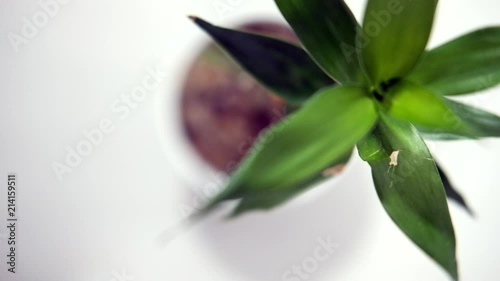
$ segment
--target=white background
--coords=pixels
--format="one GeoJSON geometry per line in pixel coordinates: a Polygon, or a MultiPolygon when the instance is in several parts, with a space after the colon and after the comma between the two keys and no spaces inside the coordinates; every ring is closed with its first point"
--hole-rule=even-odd
{"type": "MultiPolygon", "coordinates": [[[[199,225],[180,234],[177,239],[161,248],[155,241],[159,235],[182,220],[182,207],[192,206],[196,193],[217,182],[216,177],[193,153],[181,139],[178,116],[179,92],[187,65],[206,37],[185,15],[196,14],[217,24],[230,25],[253,19],[269,18],[283,20],[273,2],[269,0],[218,1],[235,7],[223,15],[214,10],[214,0],[152,0],[132,1],[70,0],[16,53],[8,39],[9,32],[20,34],[24,17],[30,18],[41,9],[36,0],[0,0],[0,127],[1,131],[0,162],[0,201],[0,280],[103,281],[120,280],[117,276],[124,272],[129,275],[125,280],[144,281],[174,280],[255,281],[281,280],[283,273],[312,256],[318,239],[330,237],[340,247],[311,274],[308,280],[340,280],[345,281],[378,280],[448,280],[446,274],[410,242],[394,225],[381,208],[373,188],[368,167],[356,158],[343,176],[268,214],[254,213],[231,222],[222,219],[227,210],[222,210],[199,225]],[[65,173],[61,183],[51,168],[54,161],[65,163],[66,146],[74,147],[85,138],[81,131],[95,129],[104,118],[112,119],[115,129],[70,173],[65,173]],[[8,273],[6,262],[6,176],[10,172],[17,173],[18,185],[17,274],[8,273]],[[150,92],[124,120],[112,108],[112,104],[140,84],[148,74],[147,69],[158,67],[168,74],[157,89],[150,92]]],[[[478,142],[464,141],[451,144],[431,144],[431,148],[475,211],[476,217],[472,218],[452,202],[451,209],[458,240],[458,255],[462,280],[500,281],[497,265],[500,258],[500,213],[498,176],[500,140],[483,140],[478,142]]],[[[500,25],[498,1],[492,0],[441,0],[430,45],[435,46],[458,35],[486,25],[500,25]]],[[[500,92],[498,88],[467,101],[500,114],[500,92]]],[[[364,1],[347,1],[358,18],[363,14],[364,1]]]]}

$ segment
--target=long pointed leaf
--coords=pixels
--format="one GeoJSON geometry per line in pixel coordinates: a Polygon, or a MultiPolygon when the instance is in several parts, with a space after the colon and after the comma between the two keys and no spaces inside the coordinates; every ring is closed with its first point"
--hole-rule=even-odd
{"type": "Polygon", "coordinates": [[[408,81],[402,80],[390,89],[384,101],[384,104],[390,114],[401,119],[407,120],[420,127],[442,132],[446,132],[466,136],[473,136],[472,132],[455,112],[449,108],[442,98],[436,95],[427,89],[417,84],[408,81]]]}
{"type": "Polygon", "coordinates": [[[369,0],[365,13],[363,24],[363,38],[366,46],[362,48],[363,58],[366,68],[372,79],[372,84],[377,85],[395,78],[400,78],[407,74],[415,65],[424,51],[431,31],[437,0],[400,0],[396,1],[392,0],[369,0]]]}
{"type": "Polygon", "coordinates": [[[466,138],[500,137],[500,117],[494,114],[485,111],[478,108],[463,104],[446,98],[442,98],[443,102],[452,110],[455,116],[459,116],[460,120],[452,124],[451,128],[431,129],[423,127],[418,128],[426,138],[441,140],[452,140],[466,138]],[[457,132],[454,128],[462,127],[464,126],[468,127],[469,133],[464,135],[457,132]]]}
{"type": "Polygon", "coordinates": [[[411,80],[426,86],[434,92],[441,95],[456,95],[474,92],[494,86],[500,83],[500,27],[492,27],[483,29],[467,34],[428,52],[424,55],[421,61],[408,78],[411,80]]]}
{"type": "Polygon", "coordinates": [[[330,164],[344,158],[356,143],[367,134],[374,124],[377,118],[374,102],[363,88],[345,86],[328,88],[323,90],[316,94],[298,111],[267,130],[258,139],[247,156],[240,165],[233,175],[228,185],[207,207],[206,212],[224,200],[254,196],[259,193],[265,195],[283,191],[293,190],[295,187],[311,180],[330,164]]]}
{"type": "Polygon", "coordinates": [[[269,210],[292,199],[298,195],[308,190],[314,186],[334,176],[330,171],[331,170],[341,169],[350,159],[352,152],[351,150],[347,155],[332,163],[321,172],[305,182],[292,186],[285,190],[270,190],[267,192],[258,192],[250,194],[246,194],[244,198],[243,197],[233,212],[232,217],[240,215],[248,211],[255,210],[269,210]]]}
{"type": "Polygon", "coordinates": [[[441,266],[456,280],[458,279],[457,267],[455,255],[455,237],[442,182],[434,161],[425,144],[414,127],[410,123],[382,114],[380,123],[369,137],[358,146],[360,156],[370,164],[376,189],[380,200],[390,217],[409,238],[441,266]]]}
{"type": "Polygon", "coordinates": [[[464,198],[460,193],[459,191],[455,189],[448,177],[441,167],[438,165],[436,165],[441,179],[444,187],[447,198],[452,200],[459,204],[462,207],[471,215],[473,215],[473,210],[469,207],[464,198]]]}
{"type": "Polygon", "coordinates": [[[324,87],[333,85],[334,81],[330,78],[316,65],[305,51],[299,47],[284,41],[261,35],[218,27],[211,24],[199,18],[191,17],[194,22],[218,42],[219,46],[225,51],[237,62],[252,75],[265,86],[275,93],[281,96],[291,103],[300,103],[304,101],[318,90],[324,87]]]}
{"type": "Polygon", "coordinates": [[[349,9],[343,0],[275,0],[278,7],[285,18],[292,27],[302,42],[305,47],[315,60],[324,70],[327,73],[338,82],[342,84],[354,84],[358,85],[366,83],[365,77],[361,70],[356,51],[352,51],[356,45],[355,41],[357,32],[359,25],[349,9]]]}

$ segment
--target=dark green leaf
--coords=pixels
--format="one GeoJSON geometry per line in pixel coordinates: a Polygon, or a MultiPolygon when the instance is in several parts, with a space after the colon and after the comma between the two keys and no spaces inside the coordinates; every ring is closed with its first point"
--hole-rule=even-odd
{"type": "Polygon", "coordinates": [[[446,194],[446,196],[450,199],[454,201],[464,208],[470,215],[473,215],[473,211],[469,207],[464,198],[453,186],[445,172],[439,167],[441,166],[437,165],[437,168],[444,187],[446,194]]]}
{"type": "MultiPolygon", "coordinates": [[[[240,165],[233,175],[228,185],[208,206],[205,211],[209,210],[223,200],[252,196],[253,200],[281,192],[286,195],[289,190],[293,190],[298,187],[303,188],[303,184],[310,181],[329,165],[345,158],[345,155],[351,151],[353,146],[371,129],[377,118],[376,107],[364,88],[344,86],[324,89],[315,95],[299,110],[264,132],[258,139],[247,156],[240,165]]],[[[260,208],[264,205],[254,201],[255,208],[260,208]]]]}
{"type": "Polygon", "coordinates": [[[260,82],[272,91],[281,96],[291,103],[299,103],[304,101],[319,89],[334,84],[334,81],[327,76],[312,60],[306,52],[301,48],[284,41],[261,35],[228,29],[215,26],[199,18],[192,17],[193,21],[217,41],[220,47],[224,50],[237,62],[260,82]]]}
{"type": "Polygon", "coordinates": [[[408,0],[369,0],[365,13],[363,24],[363,44],[359,45],[362,49],[363,57],[366,68],[372,79],[373,86],[376,86],[383,82],[389,81],[394,78],[400,78],[406,75],[415,65],[421,56],[427,43],[432,26],[437,0],[420,0],[416,1],[408,0]]]}
{"type": "Polygon", "coordinates": [[[398,118],[409,121],[418,126],[429,130],[433,130],[467,136],[472,136],[471,131],[454,111],[452,111],[442,99],[442,98],[434,94],[427,89],[412,82],[403,80],[391,87],[384,101],[384,105],[390,114],[398,118]]]}
{"type": "Polygon", "coordinates": [[[414,71],[410,74],[409,79],[424,85],[439,95],[456,95],[469,93],[485,89],[500,83],[500,27],[493,27],[480,30],[467,34],[426,53],[414,71]]]}
{"type": "Polygon", "coordinates": [[[465,138],[500,137],[500,117],[491,113],[485,111],[478,108],[463,104],[446,98],[442,98],[447,107],[453,111],[454,115],[461,117],[458,121],[456,120],[451,126],[451,128],[437,129],[432,129],[421,127],[418,128],[427,139],[450,140],[465,138]],[[469,132],[466,134],[458,134],[456,128],[467,127],[469,132]]]}
{"type": "Polygon", "coordinates": [[[359,26],[351,12],[343,0],[275,0],[281,12],[301,40],[303,44],[315,60],[333,79],[342,84],[366,84],[365,77],[361,70],[356,49],[356,36],[359,26]]]}
{"type": "Polygon", "coordinates": [[[393,118],[385,114],[381,114],[381,121],[372,134],[358,146],[360,156],[370,164],[376,189],[380,200],[390,217],[409,238],[441,266],[456,280],[458,279],[457,267],[455,255],[455,236],[448,208],[443,185],[434,161],[425,144],[414,127],[410,123],[393,118]]]}

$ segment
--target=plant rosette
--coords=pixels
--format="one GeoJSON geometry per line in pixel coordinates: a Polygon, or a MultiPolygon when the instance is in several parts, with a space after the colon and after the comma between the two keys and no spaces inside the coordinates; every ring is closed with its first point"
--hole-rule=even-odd
{"type": "Polygon", "coordinates": [[[196,216],[202,216],[224,201],[238,199],[239,203],[233,212],[232,217],[255,209],[269,209],[285,202],[330,176],[325,170],[348,161],[355,146],[358,150],[360,157],[370,165],[376,190],[383,207],[399,228],[419,247],[447,271],[453,279],[458,280],[455,235],[447,204],[444,186],[449,183],[444,179],[422,137],[441,140],[472,139],[500,136],[500,117],[476,108],[451,100],[449,96],[471,93],[497,85],[500,81],[500,27],[484,28],[460,37],[432,50],[425,50],[433,23],[438,0],[368,0],[362,25],[358,23],[343,0],[275,0],[279,9],[301,41],[303,47],[268,36],[221,28],[195,17],[190,18],[216,40],[218,44],[245,69],[266,87],[283,98],[295,108],[294,112],[262,133],[254,146],[233,173],[226,187],[196,216]]]}

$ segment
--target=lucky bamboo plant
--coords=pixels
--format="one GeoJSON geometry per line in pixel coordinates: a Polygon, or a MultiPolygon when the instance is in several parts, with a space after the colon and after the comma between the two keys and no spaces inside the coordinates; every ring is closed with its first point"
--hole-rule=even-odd
{"type": "Polygon", "coordinates": [[[348,161],[355,146],[361,158],[371,166],[375,188],[385,210],[402,231],[419,247],[446,270],[453,279],[458,280],[455,237],[443,185],[450,184],[438,168],[422,137],[445,140],[464,138],[500,137],[500,117],[453,100],[447,97],[475,92],[500,84],[500,27],[484,28],[463,36],[432,50],[425,51],[438,0],[368,0],[362,25],[358,23],[343,0],[275,0],[280,11],[302,42],[302,47],[271,37],[217,27],[195,17],[189,17],[217,41],[226,52],[259,81],[275,93],[287,100],[294,110],[289,116],[260,135],[254,146],[232,175],[225,189],[212,200],[200,214],[206,213],[225,200],[240,199],[233,216],[251,210],[272,208],[303,192],[317,182],[329,177],[328,168],[348,161]]]}

